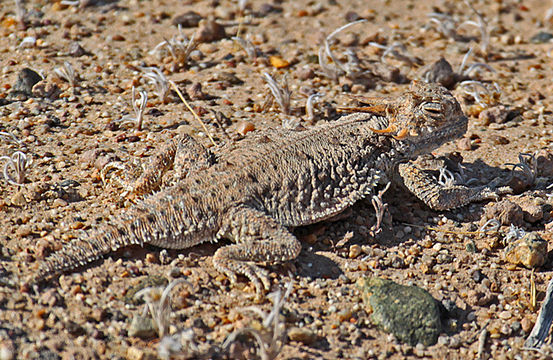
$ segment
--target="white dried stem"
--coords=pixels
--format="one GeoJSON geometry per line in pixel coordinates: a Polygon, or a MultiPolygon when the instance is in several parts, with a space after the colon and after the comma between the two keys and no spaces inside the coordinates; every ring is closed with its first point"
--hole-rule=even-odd
{"type": "Polygon", "coordinates": [[[274,98],[277,102],[281,110],[284,114],[289,115],[290,113],[290,102],[291,92],[288,87],[287,80],[286,76],[284,76],[282,86],[277,83],[272,76],[265,72],[264,71],[263,75],[266,82],[274,98]]]}

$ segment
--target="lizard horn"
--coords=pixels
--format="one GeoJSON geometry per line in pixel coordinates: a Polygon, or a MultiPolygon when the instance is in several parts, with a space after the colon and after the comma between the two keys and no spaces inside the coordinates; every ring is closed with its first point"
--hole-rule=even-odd
{"type": "Polygon", "coordinates": [[[397,131],[397,126],[394,124],[390,124],[386,129],[382,129],[382,130],[370,128],[370,130],[378,134],[389,134],[394,132],[397,131]]]}
{"type": "Polygon", "coordinates": [[[408,134],[408,130],[406,128],[402,128],[397,135],[393,135],[393,138],[397,140],[402,140],[406,138],[408,134]]]}

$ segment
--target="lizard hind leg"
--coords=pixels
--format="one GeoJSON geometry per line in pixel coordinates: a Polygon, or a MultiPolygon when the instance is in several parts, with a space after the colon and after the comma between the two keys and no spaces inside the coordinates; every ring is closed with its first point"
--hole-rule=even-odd
{"type": "Polygon", "coordinates": [[[267,271],[253,263],[267,263],[271,264],[280,263],[295,259],[301,251],[301,245],[298,239],[283,226],[263,212],[247,207],[243,207],[233,210],[228,214],[224,222],[222,236],[233,239],[236,243],[218,249],[214,255],[213,262],[216,269],[227,276],[233,283],[237,281],[236,274],[245,275],[253,284],[256,290],[256,299],[261,300],[263,294],[270,289],[270,283],[267,271]]]}
{"type": "Polygon", "coordinates": [[[122,170],[124,177],[112,177],[112,179],[124,187],[130,198],[139,197],[152,194],[160,189],[163,183],[163,177],[171,168],[175,168],[175,174],[173,180],[183,179],[191,173],[207,168],[211,165],[211,153],[202,145],[188,135],[182,135],[167,141],[162,147],[158,153],[150,157],[148,162],[145,164],[123,165],[119,163],[110,163],[106,165],[102,171],[102,177],[105,177],[105,173],[113,168],[122,170]]]}

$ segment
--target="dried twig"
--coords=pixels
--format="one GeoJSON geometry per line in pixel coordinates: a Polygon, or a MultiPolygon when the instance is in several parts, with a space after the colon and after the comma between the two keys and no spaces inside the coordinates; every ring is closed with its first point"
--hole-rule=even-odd
{"type": "Polygon", "coordinates": [[[318,99],[324,96],[324,94],[322,93],[316,93],[309,96],[306,103],[305,108],[306,113],[308,117],[309,121],[314,121],[315,117],[313,106],[313,105],[316,101],[318,99]]]}
{"type": "Polygon", "coordinates": [[[185,99],[184,97],[176,85],[173,81],[169,81],[170,84],[177,93],[182,102],[183,102],[186,106],[203,128],[206,134],[214,146],[218,146],[217,145],[206,126],[199,116],[197,114],[191,107],[185,99]]]}
{"type": "Polygon", "coordinates": [[[546,295],[541,308],[538,315],[538,318],[530,334],[525,342],[525,347],[534,350],[539,349],[543,344],[545,340],[549,333],[550,326],[553,321],[553,277],[549,283],[546,291],[546,295]]]}

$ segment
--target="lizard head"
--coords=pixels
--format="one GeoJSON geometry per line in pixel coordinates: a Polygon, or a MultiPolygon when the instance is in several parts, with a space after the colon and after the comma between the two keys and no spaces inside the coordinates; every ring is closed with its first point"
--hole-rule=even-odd
{"type": "Polygon", "coordinates": [[[393,137],[400,143],[400,147],[404,149],[414,156],[431,151],[447,142],[462,136],[467,131],[468,120],[464,114],[458,102],[450,92],[440,85],[417,82],[413,82],[409,91],[387,107],[387,116],[389,120],[387,128],[379,130],[371,129],[376,133],[389,135],[393,137]]]}

